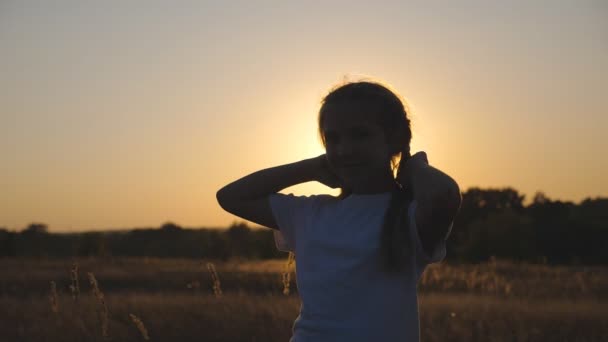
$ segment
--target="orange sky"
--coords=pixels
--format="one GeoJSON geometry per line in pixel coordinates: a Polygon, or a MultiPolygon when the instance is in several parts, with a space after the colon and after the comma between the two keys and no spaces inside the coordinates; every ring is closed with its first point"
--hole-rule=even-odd
{"type": "MultiPolygon", "coordinates": [[[[464,190],[470,187],[513,187],[531,198],[535,191],[543,191],[552,199],[579,201],[586,197],[608,196],[607,162],[605,133],[608,129],[608,106],[605,98],[608,76],[608,7],[601,1],[516,3],[501,4],[472,1],[409,5],[389,2],[381,6],[334,2],[316,8],[308,4],[265,2],[235,6],[196,4],[182,7],[151,1],[145,7],[114,2],[73,5],[41,2],[35,6],[14,2],[4,3],[0,11],[0,152],[0,227],[20,230],[32,222],[45,222],[52,231],[156,227],[169,220],[186,227],[224,227],[238,218],[220,209],[214,193],[228,183],[257,170],[316,156],[324,152],[316,136],[316,116],[322,96],[344,77],[368,75],[386,82],[406,98],[412,110],[412,152],[426,150],[430,163],[452,176],[464,190]]],[[[300,194],[339,193],[314,182],[283,190],[300,194]]]]}

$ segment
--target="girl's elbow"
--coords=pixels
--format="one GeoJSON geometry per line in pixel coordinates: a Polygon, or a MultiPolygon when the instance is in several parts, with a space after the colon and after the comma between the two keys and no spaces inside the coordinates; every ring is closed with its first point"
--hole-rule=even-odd
{"type": "Polygon", "coordinates": [[[218,203],[223,209],[228,210],[225,208],[229,207],[230,199],[231,197],[229,191],[225,188],[227,187],[223,187],[216,192],[216,199],[218,203]]]}

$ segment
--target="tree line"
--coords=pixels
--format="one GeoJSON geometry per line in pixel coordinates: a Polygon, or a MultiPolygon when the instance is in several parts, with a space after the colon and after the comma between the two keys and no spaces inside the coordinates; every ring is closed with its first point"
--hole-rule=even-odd
{"type": "MultiPolygon", "coordinates": [[[[462,204],[447,243],[447,261],[462,262],[483,262],[493,257],[515,261],[556,264],[608,264],[608,198],[588,198],[577,204],[549,199],[543,192],[537,192],[528,206],[523,204],[525,196],[510,187],[498,189],[484,189],[473,187],[462,193],[462,204]]],[[[245,221],[235,221],[225,229],[212,229],[208,228],[186,229],[172,222],[168,222],[156,228],[98,232],[62,233],[50,233],[45,223],[32,223],[20,231],[11,231],[0,227],[0,257],[62,257],[105,256],[142,256],[228,259],[234,257],[253,259],[284,258],[286,253],[276,250],[272,230],[265,228],[249,227],[245,221]]]]}

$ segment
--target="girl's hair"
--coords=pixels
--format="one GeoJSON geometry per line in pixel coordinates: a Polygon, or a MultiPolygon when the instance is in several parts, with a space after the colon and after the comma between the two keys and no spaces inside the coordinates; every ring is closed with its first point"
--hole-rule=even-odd
{"type": "MultiPolygon", "coordinates": [[[[368,81],[358,81],[340,85],[323,98],[318,118],[319,135],[325,148],[326,143],[322,128],[325,117],[333,112],[342,112],[347,111],[351,108],[364,109],[374,117],[376,123],[383,129],[387,143],[390,147],[390,166],[394,178],[401,163],[405,163],[411,156],[410,152],[411,130],[405,103],[392,91],[382,84],[368,81]]],[[[392,192],[390,202],[384,218],[381,240],[381,249],[382,257],[385,268],[388,272],[398,271],[404,267],[407,259],[407,253],[411,251],[409,235],[409,223],[407,215],[407,205],[412,199],[411,188],[406,184],[400,184],[396,181],[396,189],[392,192]]],[[[351,189],[341,188],[340,200],[351,194],[351,189]]]]}

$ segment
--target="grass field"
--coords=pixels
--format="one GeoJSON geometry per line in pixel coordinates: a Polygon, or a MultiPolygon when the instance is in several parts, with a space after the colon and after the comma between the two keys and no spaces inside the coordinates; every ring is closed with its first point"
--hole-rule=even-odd
{"type": "MultiPolygon", "coordinates": [[[[300,305],[293,266],[286,272],[286,263],[283,259],[263,262],[136,258],[61,260],[0,259],[3,275],[0,279],[0,341],[140,341],[146,338],[153,341],[288,341],[300,305]],[[214,294],[214,278],[208,264],[212,262],[219,282],[214,294]],[[88,273],[92,274],[100,290],[95,294],[88,273]],[[286,280],[289,285],[289,294],[284,294],[286,280]],[[79,268],[71,273],[74,260],[79,268]]],[[[445,263],[428,266],[419,285],[419,300],[421,341],[605,341],[608,334],[608,267],[521,265],[503,262],[493,262],[479,265],[450,265],[445,263]]]]}

